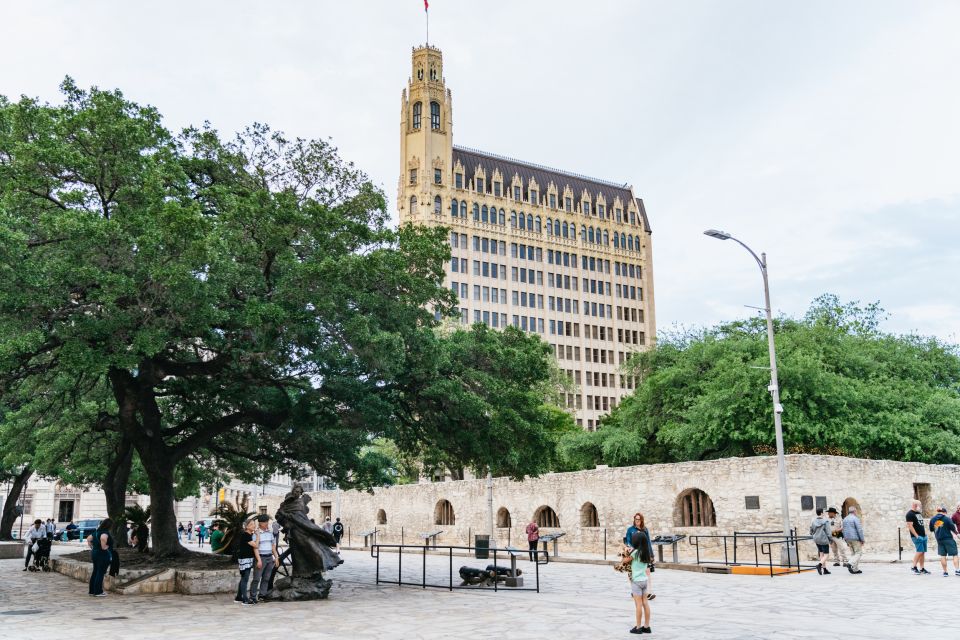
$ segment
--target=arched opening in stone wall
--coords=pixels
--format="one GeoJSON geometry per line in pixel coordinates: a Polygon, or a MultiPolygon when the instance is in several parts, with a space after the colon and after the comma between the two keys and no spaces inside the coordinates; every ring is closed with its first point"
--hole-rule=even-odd
{"type": "Polygon", "coordinates": [[[384,509],[378,509],[376,516],[376,523],[379,525],[383,525],[387,524],[387,518],[384,509]]]}
{"type": "Polygon", "coordinates": [[[697,527],[716,527],[716,516],[714,506],[708,494],[697,488],[692,488],[684,491],[678,496],[674,513],[674,526],[697,527]]]}
{"type": "Polygon", "coordinates": [[[552,528],[556,528],[560,527],[559,519],[555,511],[550,507],[546,505],[543,505],[536,510],[534,518],[538,526],[539,527],[552,528]]]}
{"type": "Polygon", "coordinates": [[[437,504],[435,508],[435,516],[434,520],[435,524],[440,525],[450,526],[455,524],[455,514],[451,503],[447,499],[442,499],[437,504]]]}
{"type": "Polygon", "coordinates": [[[600,527],[597,509],[594,504],[590,502],[585,502],[580,510],[580,527],[600,527]]]}
{"type": "Polygon", "coordinates": [[[510,528],[512,525],[511,516],[509,510],[502,506],[497,513],[497,528],[510,528]]]}
{"type": "Polygon", "coordinates": [[[859,504],[856,499],[852,497],[847,497],[843,502],[841,506],[841,517],[845,517],[848,515],[850,507],[855,507],[857,515],[862,521],[863,517],[863,512],[859,504]]]}

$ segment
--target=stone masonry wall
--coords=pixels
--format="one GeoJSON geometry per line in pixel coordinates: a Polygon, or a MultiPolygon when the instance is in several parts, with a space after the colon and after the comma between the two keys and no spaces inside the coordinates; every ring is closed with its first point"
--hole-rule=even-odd
{"type": "MultiPolygon", "coordinates": [[[[602,553],[605,534],[612,558],[634,512],[642,511],[652,534],[730,534],[735,531],[777,531],[782,525],[776,462],[775,457],[751,457],[707,461],[625,467],[552,474],[517,482],[506,479],[494,479],[494,520],[502,507],[509,511],[512,527],[496,529],[495,537],[499,545],[526,546],[523,530],[541,506],[550,506],[559,517],[559,531],[566,532],[559,551],[602,553]],[[695,488],[707,492],[716,512],[716,527],[683,527],[678,497],[687,490],[695,488]],[[582,509],[587,502],[596,507],[600,527],[581,526],[582,509]],[[745,496],[758,496],[760,509],[746,509],[745,496]]],[[[924,499],[926,512],[931,515],[941,502],[952,511],[960,496],[960,466],[857,459],[830,456],[790,455],[786,457],[791,523],[805,536],[815,511],[802,509],[801,496],[825,496],[827,505],[839,508],[846,502],[859,504],[864,526],[867,553],[897,554],[898,534],[917,484],[924,499]]],[[[376,528],[380,531],[378,542],[420,543],[419,533],[443,529],[439,544],[464,545],[474,533],[488,533],[487,481],[479,479],[378,488],[368,492],[351,490],[339,493],[331,490],[311,494],[311,515],[320,522],[321,504],[331,504],[333,516],[339,515],[350,530],[353,545],[362,544],[359,533],[376,528]],[[448,499],[455,512],[455,525],[435,525],[437,503],[448,499]],[[387,524],[377,524],[378,510],[384,510],[387,524]]],[[[282,498],[260,499],[272,516],[282,498]]],[[[681,545],[681,560],[692,559],[694,551],[687,543],[681,545]]],[[[910,548],[908,536],[904,530],[904,546],[910,548]]]]}

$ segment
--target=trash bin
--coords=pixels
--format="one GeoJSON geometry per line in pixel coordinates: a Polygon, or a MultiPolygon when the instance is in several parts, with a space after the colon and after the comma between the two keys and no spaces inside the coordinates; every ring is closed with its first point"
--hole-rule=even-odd
{"type": "Polygon", "coordinates": [[[475,559],[489,559],[490,536],[477,534],[475,537],[475,559]]]}

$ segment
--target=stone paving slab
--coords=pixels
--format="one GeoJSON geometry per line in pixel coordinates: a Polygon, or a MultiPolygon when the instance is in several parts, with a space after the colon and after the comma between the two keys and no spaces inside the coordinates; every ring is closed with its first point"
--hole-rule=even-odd
{"type": "MultiPolygon", "coordinates": [[[[235,605],[229,595],[187,596],[171,594],[89,598],[85,584],[58,574],[22,573],[22,561],[0,560],[0,640],[46,637],[102,637],[187,640],[214,637],[303,638],[307,639],[398,638],[420,640],[481,637],[561,640],[632,637],[633,607],[625,577],[606,566],[559,563],[541,567],[541,592],[454,591],[374,585],[375,561],[365,552],[344,552],[345,563],[330,574],[335,583],[329,600],[300,603],[265,603],[252,608],[235,605]]],[[[653,626],[655,637],[692,639],[789,638],[840,637],[870,639],[938,635],[950,629],[953,604],[960,595],[960,577],[941,578],[938,565],[927,563],[934,576],[912,576],[905,565],[868,565],[860,576],[837,572],[829,577],[814,573],[781,577],[722,575],[660,570],[654,574],[653,626]]],[[[428,579],[445,579],[450,560],[428,555],[428,579]]],[[[423,559],[404,557],[404,579],[420,579],[423,559]]],[[[397,574],[396,555],[381,557],[381,572],[397,574]]],[[[484,567],[487,561],[454,558],[454,572],[463,564],[484,567]]],[[[526,578],[533,579],[529,562],[521,562],[526,578]]]]}

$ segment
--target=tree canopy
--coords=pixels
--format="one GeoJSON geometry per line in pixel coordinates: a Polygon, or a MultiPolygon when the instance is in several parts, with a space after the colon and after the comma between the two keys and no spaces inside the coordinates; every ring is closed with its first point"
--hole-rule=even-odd
{"type": "MultiPolygon", "coordinates": [[[[879,328],[884,315],[879,306],[840,302],[834,295],[817,298],[803,319],[779,318],[775,323],[775,331],[785,447],[791,452],[817,453],[935,463],[960,463],[960,355],[957,348],[933,338],[883,333],[879,328]]],[[[712,328],[663,336],[652,350],[635,355],[629,366],[640,379],[636,392],[624,400],[595,433],[576,434],[564,440],[561,452],[568,469],[600,464],[621,465],[703,459],[773,453],[775,449],[772,408],[767,388],[769,377],[765,321],[758,319],[725,323],[712,328]]]]}
{"type": "Polygon", "coordinates": [[[0,99],[0,399],[22,426],[111,432],[134,449],[149,482],[155,550],[161,554],[179,553],[172,507],[178,469],[252,477],[278,469],[294,471],[304,464],[344,482],[374,480],[366,453],[373,438],[387,437],[401,449],[517,477],[549,468],[551,435],[564,427],[548,409],[549,350],[535,337],[513,330],[495,334],[480,327],[444,334],[435,316],[449,315],[455,298],[443,285],[443,262],[450,257],[444,228],[390,227],[384,195],[327,141],[290,139],[264,125],[255,125],[228,141],[208,125],[173,134],[164,127],[158,110],[127,101],[119,91],[83,90],[67,79],[62,106],[0,99]]]}

